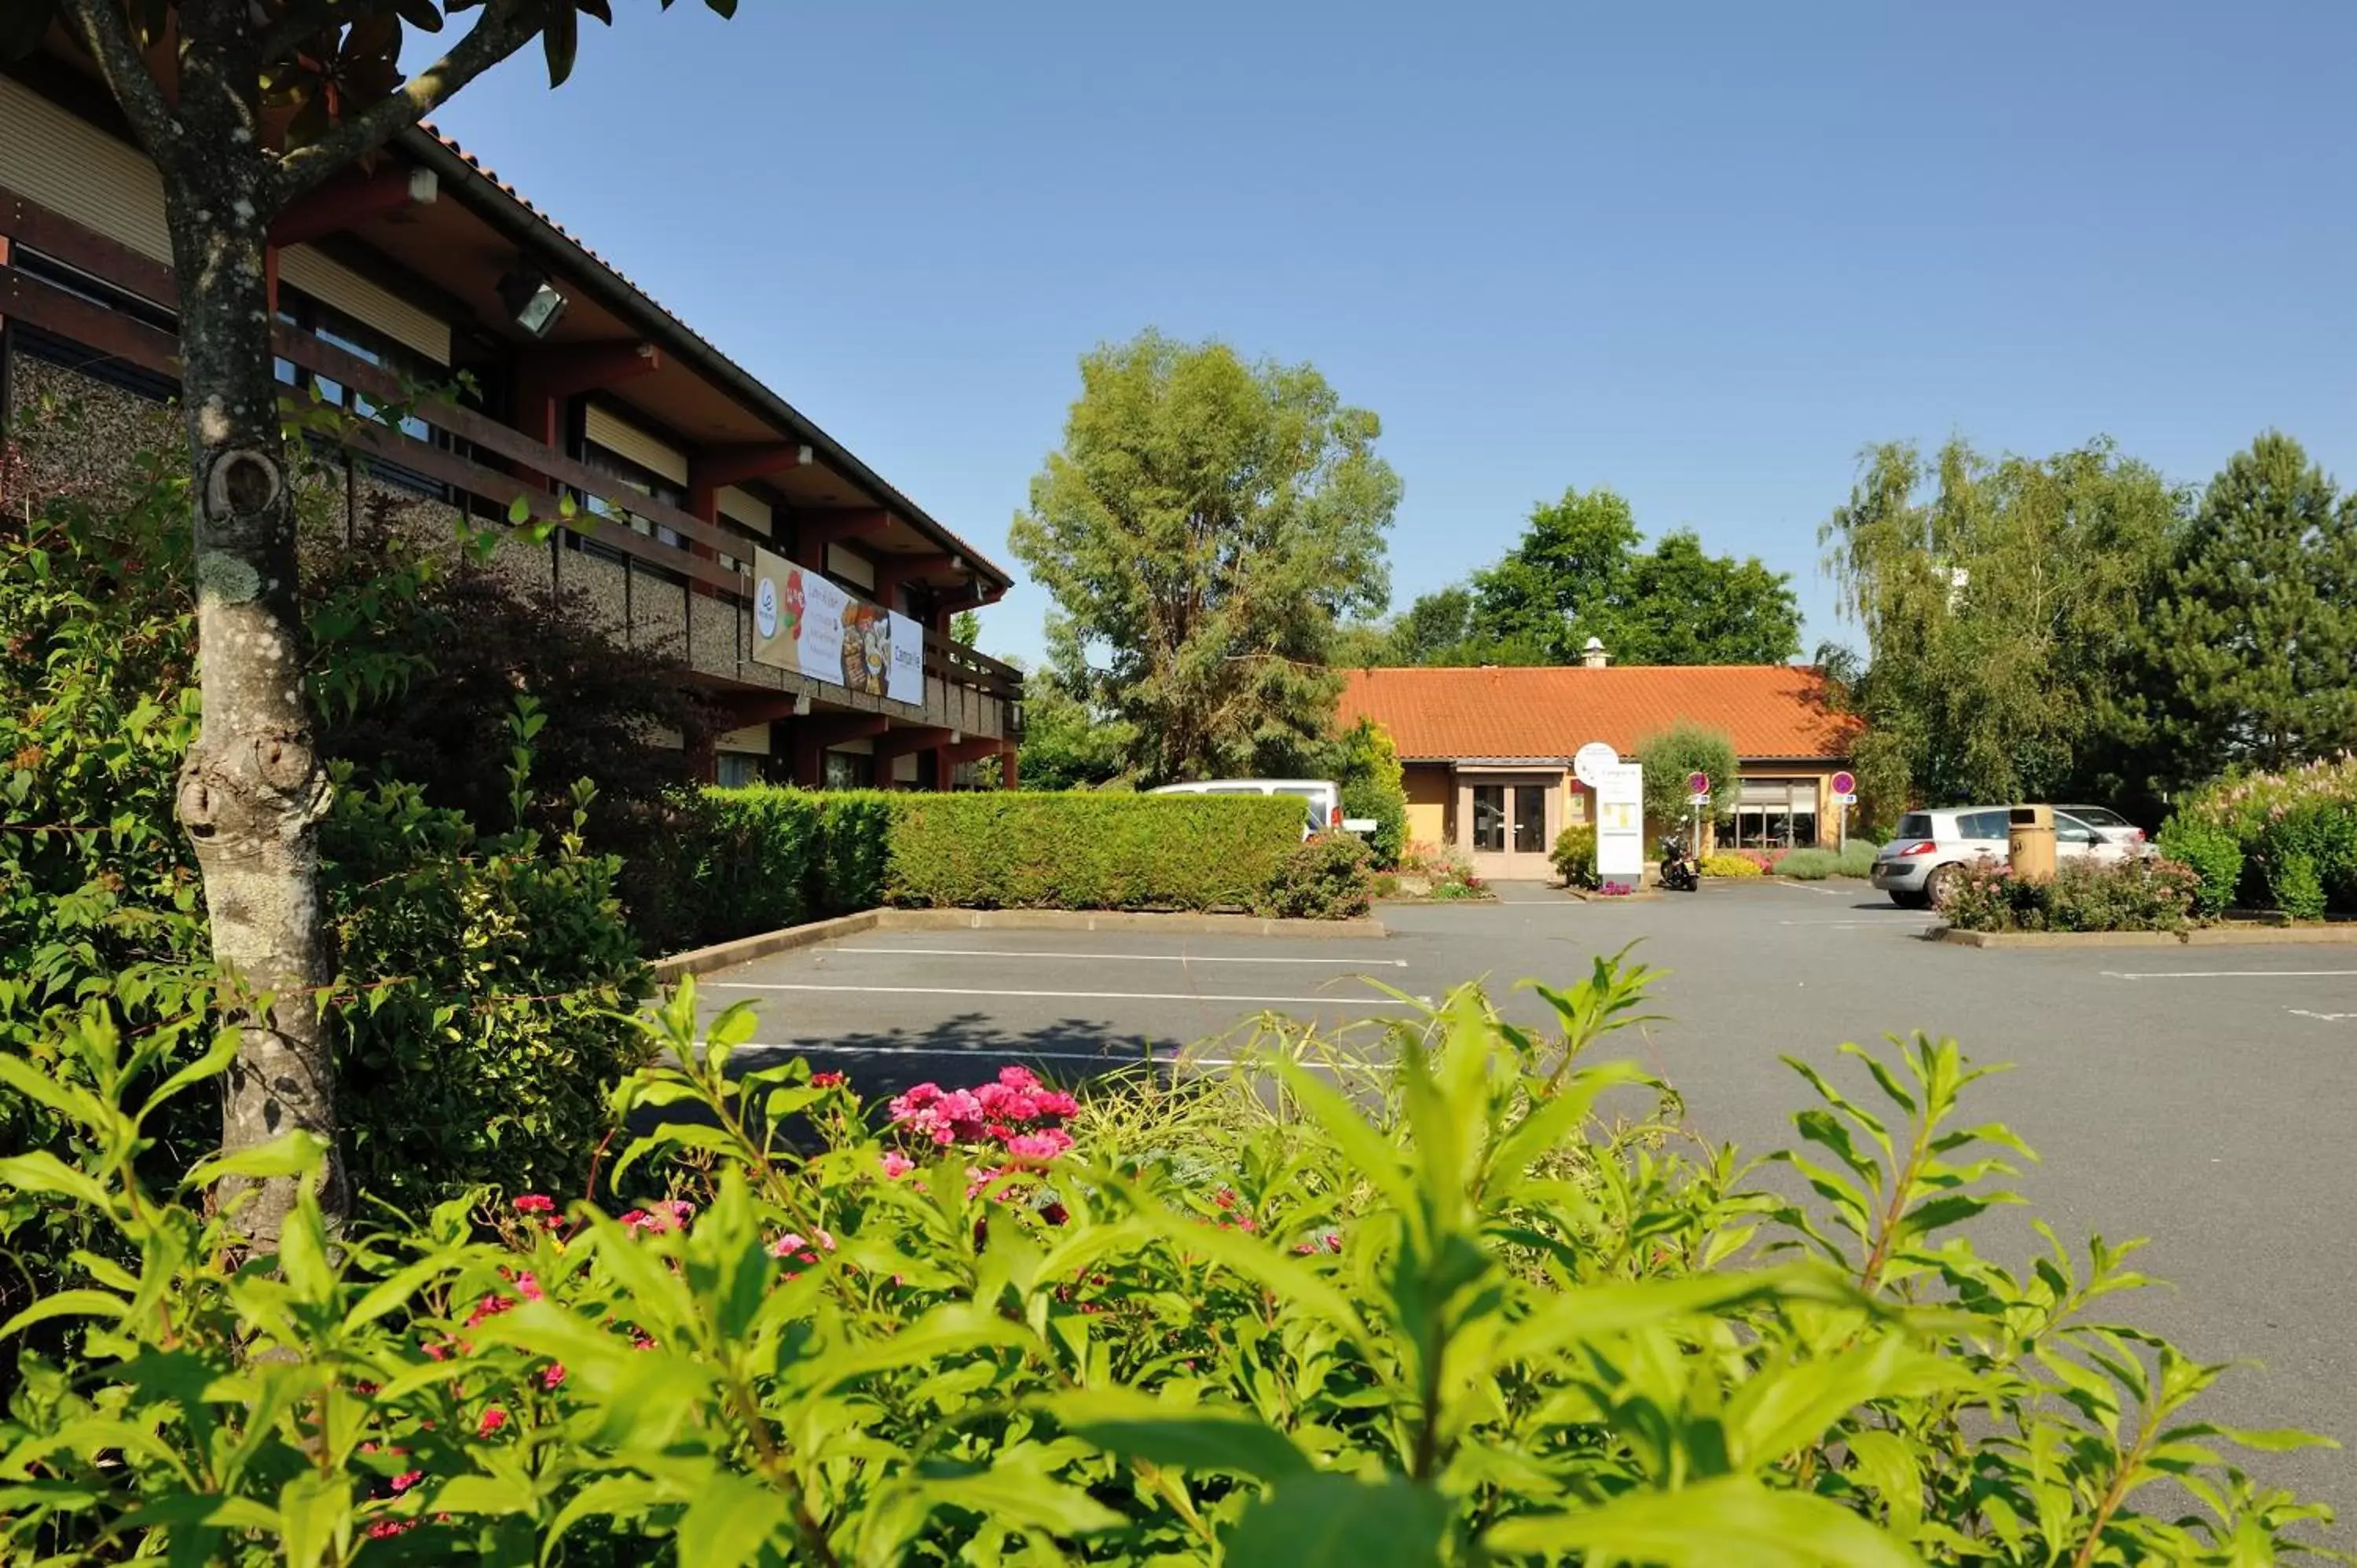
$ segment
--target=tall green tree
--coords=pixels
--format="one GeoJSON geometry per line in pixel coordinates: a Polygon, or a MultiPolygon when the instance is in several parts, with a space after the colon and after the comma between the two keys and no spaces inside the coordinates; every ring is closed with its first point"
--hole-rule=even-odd
{"type": "Polygon", "coordinates": [[[1868,724],[1857,757],[1865,792],[1891,810],[1913,800],[2000,802],[2119,791],[2128,728],[2117,703],[2139,652],[2141,616],[2162,585],[2190,502],[2154,470],[2102,440],[2048,457],[1989,459],[1955,440],[1928,461],[1911,443],[1869,447],[1851,496],[1819,532],[1846,613],[1866,631],[1868,666],[1847,688],[1847,703],[1868,724]]]}
{"type": "Polygon", "coordinates": [[[2233,457],[2209,486],[2146,625],[2148,676],[2138,697],[2152,722],[2151,750],[2164,783],[2185,785],[2235,765],[2275,769],[2357,747],[2357,495],[2343,496],[2296,440],[2271,431],[2233,457]]]}
{"type": "Polygon", "coordinates": [[[1781,663],[1799,651],[1800,611],[1789,580],[1756,559],[1710,556],[1689,529],[1665,533],[1648,550],[1628,501],[1608,488],[1570,489],[1557,501],[1534,507],[1523,537],[1499,563],[1474,575],[1469,588],[1449,588],[1425,596],[1391,628],[1395,663],[1576,663],[1590,636],[1602,642],[1616,662],[1640,664],[1781,663]]]}
{"type": "Polygon", "coordinates": [[[1314,367],[1246,361],[1224,343],[1182,344],[1151,330],[1125,344],[1103,346],[1082,358],[1082,394],[1070,412],[1062,448],[1050,455],[1010,530],[1010,546],[1060,606],[1049,633],[1051,662],[1074,695],[1102,717],[1127,725],[1124,761],[1142,784],[1211,775],[1285,771],[1316,756],[1329,733],[1340,678],[1329,668],[1340,617],[1380,611],[1388,597],[1383,541],[1400,496],[1397,476],[1373,451],[1381,424],[1372,413],[1345,405],[1314,367]]]}
{"type": "MultiPolygon", "coordinates": [[[[336,1147],[335,1069],[317,995],[335,977],[323,919],[317,831],[331,795],[309,701],[287,671],[303,664],[293,473],[282,429],[265,261],[271,225],[290,206],[426,116],[485,71],[537,39],[554,86],[571,71],[582,15],[609,19],[608,0],[5,0],[0,6],[0,56],[40,48],[54,19],[74,35],[160,177],[175,276],[201,650],[202,729],[183,767],[177,804],[201,872],[213,958],[250,995],[275,1000],[233,1008],[239,1052],[224,1090],[223,1143],[236,1150],[300,1129],[336,1147]],[[404,75],[404,42],[472,13],[447,49],[404,75]]],[[[238,1218],[253,1236],[274,1239],[296,1198],[291,1182],[270,1178],[238,1218]]],[[[348,1198],[333,1156],[319,1197],[325,1211],[340,1219],[348,1198]]],[[[714,11],[733,15],[736,0],[705,0],[714,11]]]]}

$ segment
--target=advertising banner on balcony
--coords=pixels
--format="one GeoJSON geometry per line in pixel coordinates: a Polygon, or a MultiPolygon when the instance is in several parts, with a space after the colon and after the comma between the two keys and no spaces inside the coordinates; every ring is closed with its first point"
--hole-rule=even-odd
{"type": "Polygon", "coordinates": [[[918,622],[896,612],[888,612],[889,668],[886,695],[893,701],[920,705],[924,702],[923,660],[923,629],[918,622]]]}
{"type": "Polygon", "coordinates": [[[922,703],[922,629],[916,622],[850,596],[832,580],[759,547],[755,552],[754,633],[753,658],[758,661],[873,695],[912,703],[922,703]]]}

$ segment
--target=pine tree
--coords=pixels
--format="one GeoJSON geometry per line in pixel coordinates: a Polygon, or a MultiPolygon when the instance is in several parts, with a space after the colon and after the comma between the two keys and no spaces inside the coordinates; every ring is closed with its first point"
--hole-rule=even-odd
{"type": "Polygon", "coordinates": [[[2357,494],[2344,498],[2294,439],[2270,431],[2232,459],[2210,485],[2148,625],[2147,710],[2153,714],[2163,774],[2180,779],[2204,777],[2238,763],[2275,768],[2357,746],[2357,494]]]}

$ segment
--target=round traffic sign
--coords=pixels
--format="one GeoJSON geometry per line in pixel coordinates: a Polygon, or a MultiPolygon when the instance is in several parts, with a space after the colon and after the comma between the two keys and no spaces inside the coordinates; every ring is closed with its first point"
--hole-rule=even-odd
{"type": "Polygon", "coordinates": [[[1846,769],[1834,774],[1830,781],[1832,792],[1836,795],[1847,796],[1856,794],[1856,782],[1854,775],[1846,769]]]}
{"type": "Polygon", "coordinates": [[[1706,773],[1699,770],[1690,773],[1687,782],[1689,793],[1695,795],[1708,795],[1711,786],[1711,780],[1706,773]]]}
{"type": "Polygon", "coordinates": [[[1573,764],[1574,773],[1579,782],[1592,789],[1598,787],[1605,771],[1618,765],[1620,760],[1616,750],[1609,744],[1598,741],[1583,745],[1575,754],[1573,764]]]}

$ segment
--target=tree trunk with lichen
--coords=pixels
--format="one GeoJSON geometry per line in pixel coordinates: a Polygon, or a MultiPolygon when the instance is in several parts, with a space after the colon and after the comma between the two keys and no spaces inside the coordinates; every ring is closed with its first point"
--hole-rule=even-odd
{"type": "MultiPolygon", "coordinates": [[[[345,1211],[329,1033],[317,999],[332,976],[320,896],[317,827],[329,796],[305,687],[306,644],[298,608],[296,515],[274,377],[265,251],[274,200],[253,90],[259,61],[250,22],[189,3],[180,63],[179,156],[166,186],[180,309],[183,400],[191,459],[202,722],[179,779],[178,812],[201,869],[213,956],[231,986],[231,1015],[242,1039],[224,1087],[223,1147],[250,1148],[299,1128],[326,1140],[331,1154],[319,1199],[333,1224],[345,1211]]],[[[223,1199],[242,1198],[237,1225],[263,1245],[274,1240],[296,1195],[290,1179],[264,1179],[255,1193],[225,1187],[223,1199]]]]}

